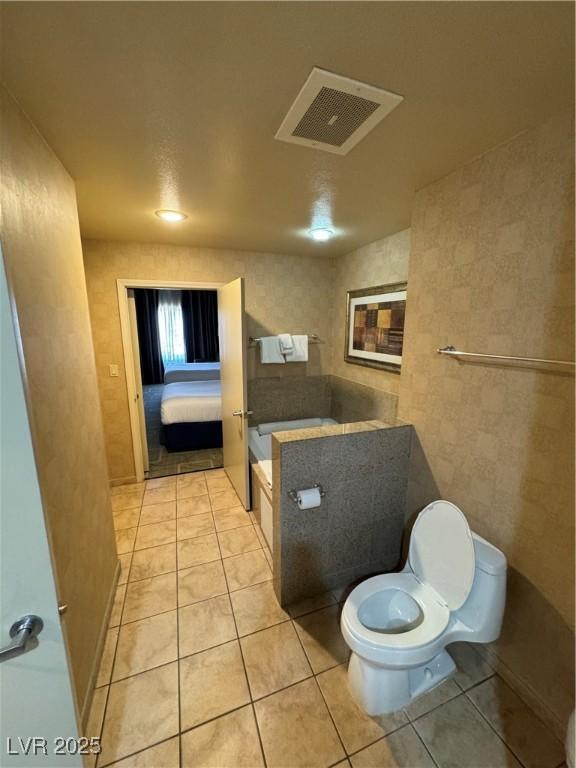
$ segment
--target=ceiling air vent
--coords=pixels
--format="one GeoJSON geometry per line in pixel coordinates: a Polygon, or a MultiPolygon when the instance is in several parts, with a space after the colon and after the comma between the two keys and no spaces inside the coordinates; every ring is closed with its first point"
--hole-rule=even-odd
{"type": "Polygon", "coordinates": [[[402,96],[341,76],[314,67],[276,134],[277,139],[342,155],[346,154],[403,100],[402,96]]]}

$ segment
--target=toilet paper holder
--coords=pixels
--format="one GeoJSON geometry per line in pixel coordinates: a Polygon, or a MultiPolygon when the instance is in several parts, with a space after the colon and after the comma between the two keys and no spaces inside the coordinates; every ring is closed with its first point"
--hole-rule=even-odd
{"type": "MultiPolygon", "coordinates": [[[[297,504],[298,502],[297,496],[298,492],[297,490],[289,490],[288,493],[289,498],[295,503],[297,504]]],[[[320,495],[322,498],[326,496],[326,492],[323,488],[321,484],[317,483],[312,486],[312,488],[318,488],[320,492],[320,495]]]]}

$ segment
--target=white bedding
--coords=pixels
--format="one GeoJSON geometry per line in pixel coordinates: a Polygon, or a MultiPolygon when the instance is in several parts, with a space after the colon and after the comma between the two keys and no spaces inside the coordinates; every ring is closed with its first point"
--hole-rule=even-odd
{"type": "Polygon", "coordinates": [[[164,374],[164,383],[166,384],[178,382],[189,381],[216,380],[220,378],[220,363],[216,362],[208,363],[169,363],[165,365],[164,374]]]}
{"type": "Polygon", "coordinates": [[[221,385],[219,380],[176,382],[165,385],[162,393],[161,406],[161,420],[163,425],[186,422],[208,422],[221,420],[221,385]]]}

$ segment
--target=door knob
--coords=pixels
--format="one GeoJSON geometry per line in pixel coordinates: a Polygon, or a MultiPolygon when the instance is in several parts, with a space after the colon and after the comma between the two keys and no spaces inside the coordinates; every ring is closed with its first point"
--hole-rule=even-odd
{"type": "Polygon", "coordinates": [[[237,410],[232,412],[233,417],[234,416],[240,416],[244,418],[246,418],[254,413],[252,410],[245,410],[247,411],[241,410],[237,410]]]}
{"type": "Polygon", "coordinates": [[[41,618],[35,615],[25,615],[12,625],[9,632],[10,636],[13,640],[11,644],[0,649],[0,663],[20,655],[37,646],[36,638],[43,628],[43,622],[41,618]]]}

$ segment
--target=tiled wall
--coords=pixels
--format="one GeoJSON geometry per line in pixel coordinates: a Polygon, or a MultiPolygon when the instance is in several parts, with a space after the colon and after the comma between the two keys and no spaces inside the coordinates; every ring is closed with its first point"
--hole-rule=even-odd
{"type": "Polygon", "coordinates": [[[330,412],[331,417],[341,423],[374,420],[374,419],[388,422],[395,420],[397,414],[398,398],[396,394],[380,389],[337,376],[330,376],[331,405],[330,412]]]}
{"type": "Polygon", "coordinates": [[[405,282],[407,278],[410,253],[410,230],[406,230],[372,243],[335,260],[335,272],[333,298],[333,352],[331,372],[336,376],[397,395],[399,390],[399,374],[344,362],[347,291],[392,283],[405,282]]]}
{"type": "Polygon", "coordinates": [[[69,606],[63,620],[77,700],[81,709],[90,693],[89,683],[117,563],[105,453],[75,196],[73,181],[31,124],[7,94],[2,90],[2,176],[3,252],[16,303],[28,380],[28,405],[41,489],[55,566],[59,599],[69,606]]]}
{"type": "MultiPolygon", "coordinates": [[[[226,282],[243,275],[246,280],[246,305],[249,335],[256,336],[286,332],[318,333],[322,343],[310,345],[310,360],[307,364],[263,365],[259,362],[257,347],[250,347],[248,354],[249,379],[264,378],[319,376],[328,373],[332,357],[331,336],[332,329],[331,306],[333,275],[333,262],[329,259],[215,250],[172,246],[86,240],[83,244],[88,292],[110,475],[112,479],[131,479],[134,474],[133,458],[116,286],[117,278],[226,282]],[[109,378],[108,367],[111,363],[119,364],[119,378],[109,378]]],[[[276,383],[270,383],[270,390],[275,391],[276,383]]],[[[266,385],[261,385],[259,392],[264,392],[266,385]]]]}
{"type": "Polygon", "coordinates": [[[474,529],[504,551],[509,560],[509,590],[503,635],[496,648],[500,660],[563,722],[573,706],[574,550],[574,379],[561,374],[482,364],[463,364],[436,355],[435,348],[449,344],[471,351],[565,359],[574,359],[574,279],[573,204],[574,128],[569,114],[522,134],[418,193],[413,217],[404,361],[401,379],[399,415],[414,424],[416,438],[409,496],[411,511],[440,496],[451,500],[463,509],[474,529]]]}
{"type": "Polygon", "coordinates": [[[376,422],[276,433],[273,440],[274,585],[279,601],[285,605],[378,572],[391,570],[398,564],[403,531],[411,436],[411,426],[383,428],[376,422]],[[310,487],[319,482],[327,492],[319,508],[301,511],[288,496],[288,491],[310,487]]]}
{"type": "Polygon", "coordinates": [[[253,411],[250,421],[251,425],[277,421],[317,417],[331,417],[331,376],[322,376],[278,377],[255,378],[248,382],[248,399],[249,409],[253,411]]]}

